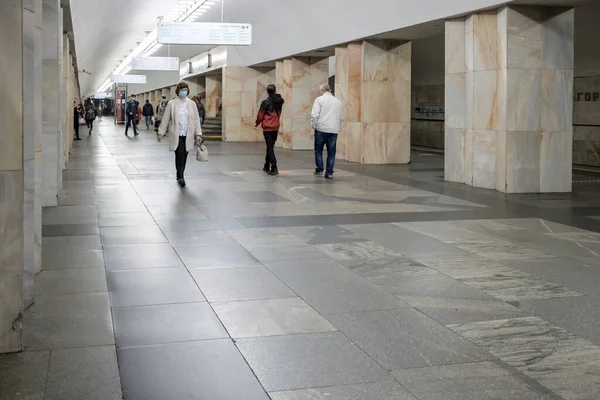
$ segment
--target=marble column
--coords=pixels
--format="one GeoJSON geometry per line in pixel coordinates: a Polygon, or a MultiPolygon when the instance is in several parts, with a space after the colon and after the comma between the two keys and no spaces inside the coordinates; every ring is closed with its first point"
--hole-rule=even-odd
{"type": "Polygon", "coordinates": [[[62,186],[62,125],[60,121],[63,115],[61,111],[62,65],[62,12],[59,0],[43,0],[43,38],[42,89],[43,169],[43,206],[56,206],[58,202],[58,194],[62,186]]]}
{"type": "Polygon", "coordinates": [[[22,0],[11,0],[0,15],[0,36],[2,40],[0,47],[0,61],[3,71],[0,75],[0,86],[8,97],[0,109],[0,176],[0,333],[0,353],[22,350],[21,315],[24,305],[24,290],[29,290],[28,285],[24,285],[24,232],[29,223],[24,220],[25,203],[24,168],[26,163],[25,154],[30,152],[24,143],[23,102],[26,89],[23,85],[24,75],[31,70],[23,71],[24,60],[31,57],[30,48],[31,32],[29,28],[24,29],[24,23],[32,23],[30,16],[25,17],[25,13],[30,13],[32,8],[28,3],[26,11],[22,0]],[[28,42],[24,43],[25,35],[28,42]]]}
{"type": "Polygon", "coordinates": [[[571,192],[572,146],[574,38],[574,9],[561,7],[520,6],[475,14],[465,18],[446,22],[446,53],[445,180],[512,193],[571,192]]]}
{"type": "Polygon", "coordinates": [[[166,100],[171,100],[171,93],[170,88],[165,88],[161,89],[161,98],[162,100],[162,96],[166,96],[166,100]]]}
{"type": "Polygon", "coordinates": [[[367,164],[400,164],[410,162],[411,84],[411,43],[385,40],[377,40],[350,44],[336,49],[336,96],[342,101],[346,118],[339,140],[341,144],[341,156],[345,156],[347,160],[367,164]]]}
{"type": "Polygon", "coordinates": [[[33,106],[32,114],[34,133],[34,239],[33,243],[34,261],[34,273],[36,274],[42,271],[42,211],[44,187],[43,182],[43,149],[42,151],[43,135],[42,98],[39,94],[39,90],[43,87],[42,78],[43,46],[43,9],[42,0],[34,0],[35,4],[35,16],[34,51],[35,55],[34,60],[34,67],[33,86],[35,91],[31,98],[33,106]]]}
{"type": "Polygon", "coordinates": [[[206,94],[206,104],[205,102],[206,116],[208,118],[215,118],[219,111],[219,105],[221,101],[222,93],[222,77],[219,73],[219,75],[206,75],[206,82],[205,86],[206,94]]]}
{"type": "Polygon", "coordinates": [[[154,107],[157,102],[157,100],[156,91],[151,91],[149,94],[149,98],[150,102],[154,107]]]}
{"type": "Polygon", "coordinates": [[[271,68],[227,67],[223,67],[223,74],[223,140],[239,142],[258,142],[264,140],[261,128],[255,128],[256,117],[261,103],[267,96],[266,86],[275,81],[275,71],[271,68]]]}
{"type": "Polygon", "coordinates": [[[189,87],[189,91],[190,97],[196,96],[200,94],[202,92],[204,92],[204,88],[200,85],[198,83],[196,79],[192,78],[193,79],[188,79],[182,80],[187,83],[189,87]]]}
{"type": "Polygon", "coordinates": [[[292,101],[291,90],[291,60],[281,60],[276,62],[275,79],[275,83],[278,93],[282,96],[285,101],[280,120],[279,140],[276,143],[276,147],[280,148],[291,149],[291,128],[292,124],[291,117],[292,114],[290,105],[292,101]],[[286,75],[285,69],[287,65],[289,71],[286,75]],[[287,75],[287,81],[285,78],[287,75]]]}

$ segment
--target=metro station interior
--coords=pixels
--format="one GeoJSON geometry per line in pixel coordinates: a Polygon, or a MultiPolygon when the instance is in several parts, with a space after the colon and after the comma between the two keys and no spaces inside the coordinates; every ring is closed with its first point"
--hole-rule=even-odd
{"type": "Polygon", "coordinates": [[[133,0],[9,0],[0,7],[0,85],[5,98],[0,114],[0,400],[600,400],[600,3],[596,0],[395,0],[349,1],[133,0]],[[336,137],[335,173],[314,167],[318,125],[314,104],[331,90],[344,114],[336,137]],[[272,83],[285,102],[277,117],[277,174],[266,174],[265,139],[258,118],[272,83]],[[201,130],[209,161],[198,162],[192,149],[180,177],[179,150],[195,125],[201,130]],[[153,116],[126,133],[132,95],[141,107],[150,103],[153,116]],[[163,98],[180,136],[156,121],[163,98]],[[78,104],[94,109],[92,129],[79,121],[78,104]],[[250,33],[237,43],[227,31],[241,26],[250,33]],[[218,40],[196,32],[205,24],[222,35],[218,40]],[[205,115],[183,106],[197,98],[205,115]],[[168,27],[185,27],[187,34],[169,32],[168,27]]]}

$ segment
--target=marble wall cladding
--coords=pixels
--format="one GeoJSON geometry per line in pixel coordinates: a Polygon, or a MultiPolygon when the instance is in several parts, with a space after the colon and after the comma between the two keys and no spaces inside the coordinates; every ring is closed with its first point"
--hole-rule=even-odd
{"type": "Polygon", "coordinates": [[[574,70],[574,44],[575,14],[575,8],[557,7],[550,8],[548,7],[543,9],[542,22],[542,41],[541,45],[542,63],[542,68],[561,70],[574,70]]]}
{"type": "MultiPolygon", "coordinates": [[[[23,210],[24,203],[23,194],[23,171],[0,171],[0,227],[0,280],[0,325],[0,353],[20,351],[22,348],[20,315],[23,310],[23,210]]],[[[3,19],[7,14],[3,14],[3,19]]]]}
{"type": "Polygon", "coordinates": [[[43,206],[56,206],[59,189],[59,180],[61,176],[58,172],[60,162],[59,131],[58,125],[59,104],[58,95],[60,78],[59,77],[60,70],[58,60],[44,59],[42,65],[42,133],[43,139],[42,143],[43,159],[43,180],[44,189],[43,206]]]}
{"type": "Polygon", "coordinates": [[[542,67],[541,40],[542,42],[542,26],[540,23],[542,7],[533,7],[523,6],[521,7],[511,7],[507,9],[507,68],[531,68],[538,69],[542,67]]]}
{"type": "Polygon", "coordinates": [[[465,59],[465,18],[447,21],[445,23],[445,70],[447,75],[459,73],[463,73],[467,71],[465,59]]]}
{"type": "Polygon", "coordinates": [[[348,161],[362,163],[363,161],[363,122],[345,122],[343,125],[345,130],[346,142],[346,158],[348,161]]]}
{"type": "Polygon", "coordinates": [[[462,20],[449,21],[446,25],[446,45],[458,46],[462,35],[464,46],[463,54],[466,73],[462,73],[458,63],[447,54],[445,98],[446,110],[446,166],[452,170],[446,172],[446,179],[459,182],[461,168],[464,182],[473,186],[517,193],[564,191],[570,190],[570,146],[565,141],[572,129],[573,119],[573,90],[572,47],[573,43],[572,10],[565,8],[529,6],[525,7],[506,7],[500,10],[475,14],[462,20]],[[457,132],[462,132],[462,143],[457,132]],[[563,155],[558,153],[562,147],[563,155]]]}
{"type": "Polygon", "coordinates": [[[444,172],[446,181],[462,183],[465,183],[464,168],[465,134],[465,130],[453,128],[446,126],[445,131],[445,145],[444,172]]]}
{"type": "Polygon", "coordinates": [[[506,191],[509,193],[536,193],[540,192],[540,162],[541,132],[537,131],[530,132],[518,131],[506,131],[506,191]]]}
{"type": "Polygon", "coordinates": [[[493,12],[484,12],[476,14],[472,17],[473,25],[473,71],[487,71],[499,69],[497,50],[498,43],[497,36],[497,14],[494,10],[493,12]]]}
{"type": "Polygon", "coordinates": [[[540,192],[571,192],[572,188],[573,140],[573,133],[569,131],[554,132],[544,131],[541,138],[540,161],[540,192]]]}
{"type": "MultiPolygon", "coordinates": [[[[223,88],[222,79],[222,75],[206,75],[206,101],[205,105],[206,111],[206,115],[208,118],[212,118],[216,117],[219,111],[219,105],[221,100],[223,88]]],[[[241,82],[240,85],[240,91],[241,89],[241,82]]]]}

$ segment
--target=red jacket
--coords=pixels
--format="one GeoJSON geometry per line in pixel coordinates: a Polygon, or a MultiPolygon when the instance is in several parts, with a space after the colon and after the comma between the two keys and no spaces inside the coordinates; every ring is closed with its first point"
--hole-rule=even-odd
{"type": "Polygon", "coordinates": [[[256,126],[262,125],[263,131],[278,131],[280,127],[280,118],[284,101],[282,97],[278,94],[274,94],[262,102],[257,117],[256,126]]]}

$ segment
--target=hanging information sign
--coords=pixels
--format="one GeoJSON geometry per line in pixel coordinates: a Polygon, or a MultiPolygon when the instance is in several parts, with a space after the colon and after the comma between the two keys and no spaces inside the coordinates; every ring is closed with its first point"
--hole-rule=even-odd
{"type": "Polygon", "coordinates": [[[111,78],[111,82],[120,83],[124,83],[145,84],[146,82],[146,75],[112,75],[111,78]]]}
{"type": "Polygon", "coordinates": [[[158,37],[157,42],[163,44],[181,44],[214,45],[249,46],[252,42],[252,25],[243,23],[218,23],[196,22],[159,22],[157,29],[158,37]]]}
{"type": "Polygon", "coordinates": [[[134,70],[160,70],[175,71],[179,70],[180,61],[178,57],[133,57],[131,63],[131,68],[134,70]]]}

